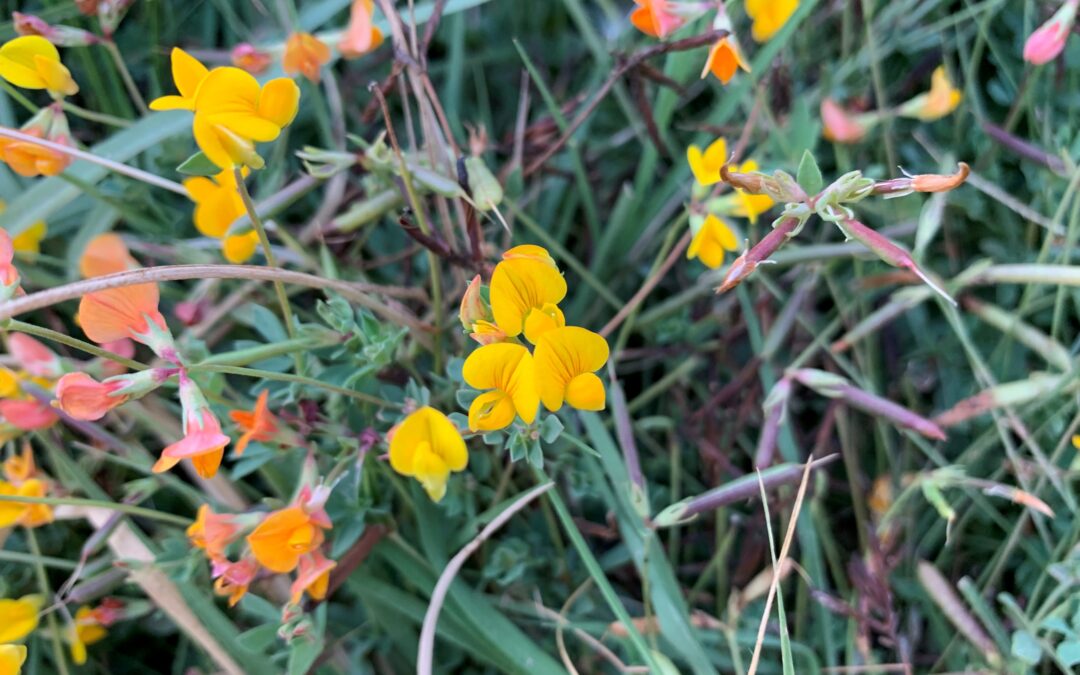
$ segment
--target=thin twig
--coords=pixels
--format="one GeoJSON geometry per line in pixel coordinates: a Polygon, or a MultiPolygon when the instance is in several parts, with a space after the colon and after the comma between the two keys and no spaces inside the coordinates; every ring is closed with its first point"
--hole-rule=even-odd
{"type": "Polygon", "coordinates": [[[423,622],[417,657],[417,672],[421,675],[431,675],[432,671],[435,634],[439,614],[451,585],[460,569],[471,554],[497,530],[503,526],[507,521],[531,502],[552,488],[555,483],[547,482],[532,489],[524,494],[497,516],[474,538],[459,551],[450,561],[440,576],[432,593],[431,599],[423,622]]]}

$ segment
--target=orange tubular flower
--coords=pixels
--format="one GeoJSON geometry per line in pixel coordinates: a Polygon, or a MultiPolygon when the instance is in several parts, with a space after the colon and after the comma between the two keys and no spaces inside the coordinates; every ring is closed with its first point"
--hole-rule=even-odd
{"type": "Polygon", "coordinates": [[[180,377],[180,395],[184,419],[184,438],[164,449],[161,456],[153,467],[153,473],[161,473],[172,468],[183,459],[191,459],[198,474],[204,478],[211,478],[216,474],[224,455],[224,450],[230,441],[229,437],[222,433],[220,424],[197,385],[181,372],[180,377]]]}
{"type": "Polygon", "coordinates": [[[320,68],[330,60],[331,52],[328,46],[310,33],[298,32],[290,35],[286,43],[283,64],[284,72],[289,75],[301,74],[312,82],[317,83],[321,80],[320,68]]]}
{"type": "Polygon", "coordinates": [[[297,504],[270,513],[256,529],[247,537],[247,541],[256,560],[262,565],[273,572],[282,573],[290,572],[297,568],[302,557],[315,551],[321,546],[325,538],[323,530],[332,528],[331,523],[320,505],[315,509],[301,498],[297,504]]]}
{"type": "Polygon", "coordinates": [[[244,432],[235,444],[235,454],[238,456],[242,455],[247,446],[251,441],[264,442],[273,438],[278,434],[279,428],[278,419],[268,408],[268,390],[264,390],[259,394],[253,411],[236,410],[230,411],[229,417],[244,432]]]}
{"type": "Polygon", "coordinates": [[[746,63],[741,53],[739,46],[732,36],[727,36],[720,39],[710,50],[709,55],[701,74],[702,79],[710,72],[725,85],[729,83],[739,68],[750,73],[750,68],[746,63]]]}
{"type": "Polygon", "coordinates": [[[356,58],[376,49],[383,41],[383,33],[373,24],[374,0],[354,0],[351,7],[350,21],[346,30],[338,44],[338,48],[344,58],[349,59],[356,58]]]}
{"type": "Polygon", "coordinates": [[[328,589],[330,571],[336,567],[337,563],[328,559],[317,550],[308,556],[300,558],[298,575],[291,587],[290,604],[298,604],[305,592],[312,600],[319,601],[325,599],[328,589]]]}
{"type": "Polygon", "coordinates": [[[234,516],[215,514],[208,505],[204,504],[199,507],[196,521],[185,531],[193,547],[204,550],[207,557],[212,561],[224,561],[226,557],[225,550],[237,537],[240,532],[240,527],[236,522],[234,516]]]}
{"type": "Polygon", "coordinates": [[[634,0],[637,7],[630,15],[631,23],[641,32],[656,38],[664,38],[681,28],[685,20],[673,12],[667,0],[634,0]]]}

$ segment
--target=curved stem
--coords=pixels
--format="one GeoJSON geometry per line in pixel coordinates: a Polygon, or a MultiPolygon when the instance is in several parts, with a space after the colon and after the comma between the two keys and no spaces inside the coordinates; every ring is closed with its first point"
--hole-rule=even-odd
{"type": "Polygon", "coordinates": [[[9,138],[35,144],[75,158],[95,163],[112,171],[173,192],[187,197],[187,192],[182,185],[173,181],[116,161],[107,159],[82,150],[23,133],[17,130],[0,128],[0,137],[9,138]]]}
{"type": "Polygon", "coordinates": [[[400,409],[401,405],[372,395],[342,387],[304,376],[258,369],[206,363],[192,365],[188,368],[188,372],[213,372],[264,379],[290,382],[323,389],[361,401],[384,407],[400,409]]]}
{"type": "Polygon", "coordinates": [[[109,53],[117,68],[125,87],[136,106],[143,115],[147,115],[150,111],[135,82],[115,42],[111,38],[100,42],[109,53]]]}
{"type": "Polygon", "coordinates": [[[129,120],[103,113],[92,111],[65,100],[61,102],[62,109],[67,112],[77,117],[91,121],[116,127],[123,128],[131,127],[133,123],[129,120]]]}
{"type": "Polygon", "coordinates": [[[0,305],[0,321],[62,302],[79,298],[88,293],[146,283],[210,278],[229,279],[246,279],[262,281],[275,281],[324,290],[331,290],[389,320],[427,334],[432,328],[403,308],[392,308],[371,297],[369,293],[383,293],[385,289],[377,285],[345,282],[278,268],[244,265],[193,264],[163,266],[130,270],[79,281],[12,299],[0,305]]]}
{"type": "Polygon", "coordinates": [[[113,361],[135,371],[146,370],[148,366],[92,344],[53,330],[12,319],[7,325],[5,329],[24,333],[45,339],[54,341],[95,356],[113,361]]]}

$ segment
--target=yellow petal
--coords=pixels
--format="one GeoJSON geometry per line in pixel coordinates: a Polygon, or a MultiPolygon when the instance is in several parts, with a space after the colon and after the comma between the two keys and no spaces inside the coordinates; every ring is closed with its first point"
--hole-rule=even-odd
{"type": "Polygon", "coordinates": [[[465,468],[468,458],[466,445],[457,429],[445,415],[431,407],[425,406],[413,412],[394,430],[389,449],[391,467],[401,475],[412,476],[412,470],[417,448],[426,443],[434,453],[438,454],[452,471],[459,471],[465,468]]]}
{"type": "Polygon", "coordinates": [[[45,221],[38,221],[12,239],[12,245],[15,251],[18,251],[35,254],[40,252],[40,243],[46,237],[47,227],[45,221]]]}
{"type": "Polygon", "coordinates": [[[275,140],[280,134],[281,128],[272,122],[249,112],[237,112],[235,113],[215,113],[209,118],[213,123],[226,128],[241,137],[258,142],[267,142],[275,140]]]}
{"type": "Polygon", "coordinates": [[[27,649],[24,645],[4,644],[0,644],[0,674],[5,675],[19,675],[22,667],[27,657],[27,649]]]}
{"type": "Polygon", "coordinates": [[[479,395],[470,406],[468,415],[470,431],[489,431],[500,430],[510,425],[515,418],[516,413],[513,401],[507,393],[496,389],[479,395]]]}
{"type": "Polygon", "coordinates": [[[534,352],[535,373],[541,400],[544,406],[553,412],[561,408],[566,397],[568,386],[577,376],[599,370],[607,361],[609,354],[608,344],[602,336],[580,327],[569,326],[549,331],[542,336],[534,352]]]}
{"type": "Polygon", "coordinates": [[[192,110],[193,104],[191,101],[181,96],[173,95],[165,95],[152,100],[149,104],[150,109],[156,111],[164,111],[181,109],[186,110],[192,110]]]}
{"type": "Polygon", "coordinates": [[[43,597],[39,595],[28,595],[16,600],[12,599],[6,599],[0,600],[0,643],[6,643],[20,641],[31,633],[38,626],[39,613],[43,604],[43,597]]]}
{"type": "Polygon", "coordinates": [[[722,137],[717,139],[707,147],[704,153],[704,159],[706,168],[712,173],[714,171],[719,178],[719,171],[727,161],[728,155],[726,140],[722,137]]]}
{"type": "Polygon", "coordinates": [[[503,260],[509,260],[525,258],[539,261],[557,269],[557,264],[546,249],[538,245],[526,244],[517,246],[507,250],[502,256],[503,260]]]}
{"type": "Polygon", "coordinates": [[[424,443],[417,451],[411,468],[413,474],[422,485],[430,498],[435,502],[439,502],[445,496],[447,481],[449,474],[449,468],[443,458],[431,451],[431,447],[424,443]]]}
{"type": "Polygon", "coordinates": [[[523,332],[530,343],[535,344],[542,334],[552,329],[565,326],[565,318],[563,313],[556,305],[549,303],[540,308],[534,309],[527,313],[523,327],[523,332]]]}
{"type": "Polygon", "coordinates": [[[495,268],[490,285],[490,303],[496,324],[510,337],[518,335],[523,331],[524,319],[531,309],[543,307],[548,304],[557,304],[565,297],[567,289],[566,281],[557,268],[541,260],[525,257],[501,261],[495,268]]]}
{"type": "Polygon", "coordinates": [[[203,64],[180,48],[174,47],[171,53],[171,67],[173,79],[177,89],[182,97],[190,102],[191,106],[186,109],[193,109],[194,102],[199,86],[210,72],[203,64]]]}
{"type": "Polygon", "coordinates": [[[605,390],[602,380],[594,373],[584,373],[572,379],[566,389],[566,403],[576,409],[592,411],[604,410],[605,404],[605,390]]]}
{"type": "Polygon", "coordinates": [[[692,145],[687,148],[687,160],[691,170],[697,182],[701,185],[706,186],[714,184],[720,180],[719,174],[714,178],[705,167],[704,156],[701,148],[695,145],[692,145]]]}
{"type": "Polygon", "coordinates": [[[14,38],[0,47],[0,77],[17,86],[30,89],[43,89],[47,86],[35,63],[35,56],[60,64],[60,56],[55,46],[42,36],[31,35],[14,38]]]}
{"type": "Polygon", "coordinates": [[[223,113],[244,113],[255,114],[260,93],[260,87],[255,77],[241,69],[233,67],[218,67],[209,73],[202,82],[195,97],[195,109],[200,113],[212,114],[223,113]]]}
{"type": "Polygon", "coordinates": [[[79,91],[79,87],[72,77],[70,72],[61,62],[51,60],[37,54],[34,58],[35,66],[44,81],[46,88],[51,92],[68,96],[73,95],[79,91]]]}
{"type": "Polygon", "coordinates": [[[258,115],[270,121],[281,128],[290,124],[297,114],[300,94],[300,89],[292,79],[286,78],[275,78],[266,83],[262,88],[258,102],[257,111],[258,115]]]}
{"type": "Polygon", "coordinates": [[[258,233],[253,230],[245,234],[226,237],[223,242],[223,253],[226,259],[231,263],[238,264],[246,262],[253,257],[259,245],[258,233]]]}

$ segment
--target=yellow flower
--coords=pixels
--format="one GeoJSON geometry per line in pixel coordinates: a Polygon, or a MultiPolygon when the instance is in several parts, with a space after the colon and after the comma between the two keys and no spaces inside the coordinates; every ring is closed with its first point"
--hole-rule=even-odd
{"type": "Polygon", "coordinates": [[[24,645],[4,644],[0,644],[0,675],[19,675],[23,664],[27,657],[27,649],[24,645]]]}
{"type": "Polygon", "coordinates": [[[605,339],[600,335],[579,327],[570,326],[554,329],[544,334],[536,346],[534,353],[535,372],[540,398],[546,408],[553,412],[558,411],[564,402],[574,408],[584,410],[602,410],[605,406],[605,387],[595,372],[604,366],[609,356],[609,348],[605,339]]]}
{"type": "Polygon", "coordinates": [[[86,647],[102,640],[107,636],[107,630],[100,622],[95,611],[89,607],[83,606],[76,611],[73,628],[68,630],[67,639],[70,644],[72,660],[76,665],[84,665],[87,660],[87,652],[86,647]]]}
{"type": "Polygon", "coordinates": [[[468,462],[468,452],[464,441],[456,427],[444,414],[426,405],[409,415],[390,433],[389,450],[391,467],[400,474],[416,478],[432,500],[438,502],[444,497],[449,473],[463,471],[468,462]]]}
{"type": "Polygon", "coordinates": [[[519,344],[501,342],[480,347],[467,358],[463,367],[463,375],[467,384],[475,389],[488,390],[475,399],[469,408],[469,426],[471,431],[489,431],[502,429],[511,424],[517,414],[528,425],[534,421],[539,402],[532,356],[526,347],[519,344]]]}
{"type": "Polygon", "coordinates": [[[16,236],[12,240],[12,244],[15,251],[34,254],[40,253],[40,245],[47,233],[47,224],[43,221],[37,221],[28,228],[16,236]]]}
{"type": "Polygon", "coordinates": [[[14,455],[3,461],[2,470],[5,479],[16,485],[33,478],[37,473],[32,449],[29,442],[25,442],[21,454],[14,455]]]}
{"type": "Polygon", "coordinates": [[[693,238],[687,250],[687,259],[697,258],[705,265],[711,269],[717,269],[723,262],[726,251],[737,251],[738,244],[735,234],[727,224],[715,215],[709,214],[693,238]]]}
{"type": "Polygon", "coordinates": [[[195,225],[199,232],[205,236],[222,240],[224,255],[229,262],[236,263],[245,262],[253,256],[259,244],[258,235],[253,229],[241,234],[226,236],[232,223],[247,212],[239,193],[234,172],[229,170],[224,170],[212,178],[199,176],[186,179],[183,184],[189,196],[196,204],[193,217],[195,225]]]}
{"type": "MultiPolygon", "coordinates": [[[[51,523],[53,519],[52,506],[45,504],[27,503],[7,501],[0,501],[0,528],[9,527],[16,524],[31,528],[51,523]]],[[[44,497],[46,493],[46,484],[39,479],[29,479],[16,486],[5,481],[0,481],[0,496],[33,497],[37,498],[44,497]]]]}
{"type": "Polygon", "coordinates": [[[43,595],[28,595],[18,599],[0,599],[0,643],[8,643],[20,641],[34,631],[38,624],[40,610],[44,603],[43,595]]]}
{"type": "Polygon", "coordinates": [[[291,123],[298,110],[300,92],[296,84],[288,78],[274,78],[261,87],[252,75],[236,67],[219,67],[210,72],[199,86],[195,96],[195,114],[193,129],[196,142],[204,154],[220,168],[230,170],[237,166],[249,166],[257,170],[265,164],[255,150],[254,143],[274,141],[280,134],[282,129],[291,123]]]}
{"type": "Polygon", "coordinates": [[[527,340],[534,344],[545,331],[565,325],[565,320],[557,305],[566,295],[567,287],[565,280],[547,251],[541,247],[532,245],[522,245],[504,252],[503,259],[495,268],[490,282],[490,303],[495,322],[507,336],[514,337],[524,332],[527,340]]]}
{"type": "Polygon", "coordinates": [[[955,110],[962,99],[962,94],[952,84],[943,66],[939,66],[933,71],[931,88],[928,93],[916,98],[922,98],[921,105],[917,107],[916,116],[923,121],[933,121],[945,116],[955,110]]]}
{"type": "Polygon", "coordinates": [[[699,185],[710,186],[721,181],[720,171],[728,159],[728,152],[725,138],[718,138],[703,151],[698,145],[690,145],[687,150],[687,160],[693,174],[699,185]]]}
{"type": "Polygon", "coordinates": [[[204,65],[181,49],[177,47],[171,51],[171,66],[173,81],[180,95],[165,95],[154,100],[148,105],[152,110],[159,111],[179,109],[186,110],[195,110],[195,99],[200,85],[210,72],[204,65]]]}
{"type": "Polygon", "coordinates": [[[32,35],[14,38],[0,47],[0,77],[16,86],[28,89],[45,89],[55,98],[72,95],[78,92],[79,88],[73,79],[69,70],[61,63],[59,53],[54,45],[41,36],[32,35]]]}
{"type": "Polygon", "coordinates": [[[765,42],[772,38],[785,24],[798,7],[798,0],[746,0],[744,7],[747,14],[753,21],[752,34],[754,40],[760,43],[765,42]]]}
{"type": "Polygon", "coordinates": [[[710,72],[725,85],[733,78],[738,68],[742,68],[746,72],[750,72],[750,68],[746,63],[737,43],[731,35],[722,38],[716,42],[710,50],[708,57],[700,77],[704,78],[710,72]]]}

